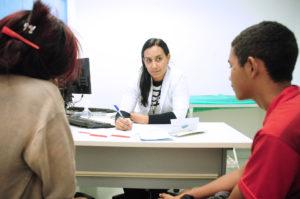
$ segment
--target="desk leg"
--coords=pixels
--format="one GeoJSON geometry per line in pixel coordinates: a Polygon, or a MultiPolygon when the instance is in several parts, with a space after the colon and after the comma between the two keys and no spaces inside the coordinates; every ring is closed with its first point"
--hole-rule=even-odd
{"type": "Polygon", "coordinates": [[[226,173],[227,159],[227,150],[229,149],[222,149],[222,160],[221,171],[221,175],[224,175],[226,173]]]}
{"type": "Polygon", "coordinates": [[[238,168],[240,168],[239,165],[239,164],[236,152],[235,148],[233,148],[233,153],[235,161],[236,164],[238,168]]]}

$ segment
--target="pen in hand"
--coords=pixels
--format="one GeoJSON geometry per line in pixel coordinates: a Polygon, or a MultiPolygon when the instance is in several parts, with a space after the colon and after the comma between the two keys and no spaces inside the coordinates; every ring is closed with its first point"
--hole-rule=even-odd
{"type": "Polygon", "coordinates": [[[124,118],[124,117],[121,112],[117,105],[114,105],[115,108],[121,117],[124,118]]]}
{"type": "Polygon", "coordinates": [[[122,114],[120,110],[117,105],[114,105],[115,108],[119,114],[122,119],[123,120],[118,121],[120,120],[116,120],[116,129],[121,130],[130,130],[132,127],[132,123],[129,118],[125,118],[122,114]]]}

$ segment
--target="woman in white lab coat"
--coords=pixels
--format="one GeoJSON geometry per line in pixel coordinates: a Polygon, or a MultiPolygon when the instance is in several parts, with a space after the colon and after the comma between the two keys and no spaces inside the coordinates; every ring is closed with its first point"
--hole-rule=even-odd
{"type": "Polygon", "coordinates": [[[162,39],[152,38],[147,40],[142,49],[142,66],[137,76],[130,84],[127,91],[123,97],[121,106],[120,108],[123,116],[132,119],[130,120],[122,118],[118,113],[116,117],[116,128],[120,130],[130,130],[132,126],[132,122],[144,124],[169,124],[171,119],[180,118],[185,118],[186,116],[189,104],[189,97],[186,79],[185,78],[182,72],[175,68],[169,67],[170,55],[169,50],[166,44],[162,39]]]}
{"type": "MultiPolygon", "coordinates": [[[[152,38],[147,40],[142,49],[142,66],[136,78],[130,84],[122,100],[121,109],[122,118],[118,113],[116,117],[116,128],[120,130],[130,130],[132,127],[132,123],[151,124],[169,124],[171,119],[186,117],[189,104],[189,98],[187,84],[186,80],[183,74],[177,69],[169,66],[170,56],[169,50],[166,44],[162,39],[152,38]]],[[[166,189],[125,189],[124,190],[125,199],[154,199],[158,198],[158,194],[167,191],[166,189]]]]}

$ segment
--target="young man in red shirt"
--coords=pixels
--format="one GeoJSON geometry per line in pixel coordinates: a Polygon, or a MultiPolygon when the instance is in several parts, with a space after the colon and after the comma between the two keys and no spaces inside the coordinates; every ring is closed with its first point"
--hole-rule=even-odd
{"type": "Polygon", "coordinates": [[[267,111],[262,128],[255,135],[252,146],[251,155],[245,166],[231,173],[227,174],[212,182],[206,185],[189,190],[186,190],[178,196],[174,197],[167,194],[160,194],[160,198],[167,199],[206,198],[220,191],[230,191],[229,199],[233,199],[245,198],[254,199],[258,198],[263,199],[273,199],[286,198],[293,199],[300,198],[300,91],[298,86],[291,84],[292,76],[298,54],[298,47],[294,34],[286,27],[276,22],[265,21],[248,28],[243,31],[233,40],[229,60],[231,71],[230,79],[237,98],[241,100],[246,99],[252,99],[263,109],[267,111]]]}

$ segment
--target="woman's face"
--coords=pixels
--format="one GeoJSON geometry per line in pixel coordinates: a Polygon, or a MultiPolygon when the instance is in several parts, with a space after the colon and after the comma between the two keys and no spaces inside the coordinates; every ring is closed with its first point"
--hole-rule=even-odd
{"type": "Polygon", "coordinates": [[[155,82],[156,81],[162,81],[165,75],[167,70],[167,66],[169,62],[170,58],[170,54],[169,54],[166,56],[162,48],[156,45],[146,49],[144,52],[144,56],[143,61],[147,69],[147,70],[155,82]]]}

